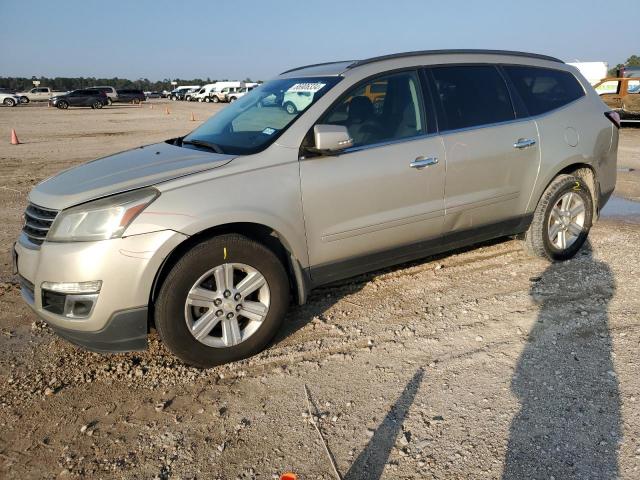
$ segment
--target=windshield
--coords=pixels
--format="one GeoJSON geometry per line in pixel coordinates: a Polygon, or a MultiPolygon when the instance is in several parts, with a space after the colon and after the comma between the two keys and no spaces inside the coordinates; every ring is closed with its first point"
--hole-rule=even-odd
{"type": "Polygon", "coordinates": [[[339,81],[342,77],[307,77],[303,78],[279,79],[270,81],[255,88],[226,107],[183,139],[183,144],[200,148],[213,146],[226,154],[251,154],[263,150],[276,140],[287,128],[297,118],[339,81]]]}

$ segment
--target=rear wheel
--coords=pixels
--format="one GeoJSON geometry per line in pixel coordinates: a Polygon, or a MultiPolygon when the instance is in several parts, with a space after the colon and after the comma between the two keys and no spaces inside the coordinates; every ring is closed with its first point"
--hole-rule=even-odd
{"type": "Polygon", "coordinates": [[[525,245],[532,254],[546,258],[553,261],[562,261],[573,257],[579,250],[586,240],[592,224],[593,208],[593,200],[590,189],[581,178],[571,175],[559,175],[551,183],[544,192],[534,213],[534,218],[525,236],[525,245]]]}
{"type": "Polygon", "coordinates": [[[232,97],[229,99],[229,103],[233,103],[237,98],[236,97],[232,97]]]}
{"type": "Polygon", "coordinates": [[[217,96],[213,96],[212,98],[212,102],[215,103],[219,103],[220,101],[220,100],[217,96]]]}
{"type": "Polygon", "coordinates": [[[263,245],[240,235],[230,234],[206,240],[196,245],[179,260],[169,273],[160,290],[156,304],[155,320],[159,335],[167,347],[179,358],[187,364],[205,368],[245,358],[259,352],[269,343],[280,327],[289,303],[289,285],[287,275],[282,264],[276,255],[263,245]]]}
{"type": "Polygon", "coordinates": [[[109,96],[107,99],[107,105],[111,106],[113,102],[113,101],[109,96]]]}
{"type": "Polygon", "coordinates": [[[101,101],[95,101],[92,105],[91,107],[94,109],[100,109],[104,106],[103,105],[101,101]]]}
{"type": "Polygon", "coordinates": [[[16,105],[16,101],[14,99],[10,98],[5,98],[3,102],[5,106],[12,107],[16,105]]]}
{"type": "Polygon", "coordinates": [[[287,113],[291,114],[295,114],[297,111],[297,110],[295,106],[292,102],[286,102],[284,105],[284,107],[287,113]]]}

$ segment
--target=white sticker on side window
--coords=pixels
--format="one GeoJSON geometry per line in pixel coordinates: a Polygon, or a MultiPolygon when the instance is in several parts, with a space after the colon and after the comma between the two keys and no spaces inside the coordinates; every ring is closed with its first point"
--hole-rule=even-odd
{"type": "Polygon", "coordinates": [[[322,89],[326,84],[317,82],[319,83],[299,83],[295,84],[286,91],[288,92],[305,92],[314,93],[322,89]]]}
{"type": "Polygon", "coordinates": [[[271,135],[276,132],[276,130],[272,128],[268,127],[262,131],[262,133],[267,135],[271,135]]]}

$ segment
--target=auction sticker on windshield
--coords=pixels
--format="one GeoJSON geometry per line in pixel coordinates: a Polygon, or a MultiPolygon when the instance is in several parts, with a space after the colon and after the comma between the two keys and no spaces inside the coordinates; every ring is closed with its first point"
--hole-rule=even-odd
{"type": "Polygon", "coordinates": [[[289,88],[286,92],[305,92],[314,93],[322,89],[326,84],[318,82],[316,83],[298,83],[289,88]]]}

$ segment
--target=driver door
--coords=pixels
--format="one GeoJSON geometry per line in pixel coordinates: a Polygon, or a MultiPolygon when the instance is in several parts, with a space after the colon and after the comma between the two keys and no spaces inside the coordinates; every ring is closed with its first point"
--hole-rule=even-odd
{"type": "Polygon", "coordinates": [[[337,124],[346,126],[354,140],[354,146],[337,155],[304,157],[300,161],[301,188],[312,280],[316,283],[323,283],[339,277],[344,277],[411,257],[414,252],[413,245],[438,236],[442,233],[444,213],[445,156],[442,140],[435,133],[433,117],[425,113],[420,79],[416,71],[411,70],[377,77],[351,89],[323,115],[317,124],[337,124]]]}

